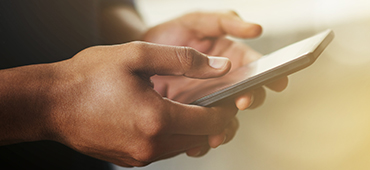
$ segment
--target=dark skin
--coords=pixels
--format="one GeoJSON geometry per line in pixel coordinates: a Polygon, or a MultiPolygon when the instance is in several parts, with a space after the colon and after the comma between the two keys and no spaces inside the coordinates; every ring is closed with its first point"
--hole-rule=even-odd
{"type": "MultiPolygon", "coordinates": [[[[232,63],[231,71],[241,66],[249,63],[263,56],[244,44],[232,41],[225,37],[229,35],[240,38],[253,38],[258,37],[261,33],[261,27],[256,24],[245,22],[233,11],[226,11],[224,12],[198,12],[190,13],[179,18],[163,23],[148,30],[144,37],[145,41],[171,45],[184,46],[192,47],[199,51],[211,56],[219,56],[228,57],[232,63]]],[[[191,87],[192,84],[196,84],[198,80],[175,76],[155,76],[152,78],[156,85],[155,89],[169,98],[171,98],[187,88],[191,87]]],[[[253,91],[241,95],[235,99],[235,103],[239,110],[244,110],[248,108],[252,109],[261,105],[265,98],[265,91],[263,86],[253,91]]],[[[209,146],[205,146],[192,150],[191,153],[198,153],[200,149],[202,156],[208,151],[210,147],[215,148],[221,144],[230,141],[224,136],[232,137],[236,133],[227,134],[227,132],[234,131],[239,126],[235,117],[230,124],[230,128],[226,129],[223,133],[209,136],[209,146]]],[[[281,91],[286,88],[288,80],[286,77],[265,86],[275,91],[281,91]]]]}
{"type": "MultiPolygon", "coordinates": [[[[135,25],[127,30],[134,29],[131,39],[139,39],[155,43],[135,42],[117,45],[91,47],[80,52],[69,60],[48,64],[33,65],[3,70],[0,71],[0,131],[0,144],[4,145],[28,141],[53,140],[64,144],[84,154],[122,166],[144,166],[152,162],[172,157],[185,152],[190,156],[200,156],[206,153],[210,147],[214,148],[231,140],[236,132],[238,125],[235,115],[239,109],[243,110],[249,107],[254,107],[262,103],[264,96],[263,88],[243,94],[234,100],[229,100],[212,107],[203,107],[184,104],[171,100],[171,96],[176,94],[197,79],[204,79],[218,77],[224,75],[229,71],[258,58],[259,54],[244,45],[230,41],[224,37],[230,35],[243,38],[252,38],[261,34],[260,26],[242,21],[233,11],[224,13],[193,13],[151,28],[146,31],[135,29],[135,25]],[[224,56],[218,59],[207,55],[224,56]]],[[[113,18],[111,27],[107,26],[107,30],[118,30],[125,25],[113,21],[121,20],[122,11],[136,14],[131,8],[122,8],[112,7],[103,17],[113,18]]],[[[288,82],[284,79],[268,86],[277,91],[283,90],[288,82]]],[[[107,35],[106,42],[119,41],[107,35]]],[[[124,33],[116,32],[116,37],[124,33]]]]}

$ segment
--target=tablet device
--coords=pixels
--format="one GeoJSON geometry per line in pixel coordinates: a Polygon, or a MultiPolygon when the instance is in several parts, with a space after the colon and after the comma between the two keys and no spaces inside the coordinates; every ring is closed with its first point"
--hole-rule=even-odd
{"type": "Polygon", "coordinates": [[[182,93],[180,100],[186,103],[203,106],[209,106],[219,101],[239,94],[245,91],[249,91],[273,81],[298,71],[312,64],[332,40],[334,36],[333,30],[327,30],[303,40],[287,46],[269,54],[268,54],[253,62],[243,66],[229,73],[222,77],[204,81],[193,88],[182,93]]]}

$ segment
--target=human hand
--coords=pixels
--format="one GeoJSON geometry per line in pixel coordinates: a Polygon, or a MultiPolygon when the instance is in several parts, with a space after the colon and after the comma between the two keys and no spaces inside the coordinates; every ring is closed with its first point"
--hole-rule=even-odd
{"type": "MultiPolygon", "coordinates": [[[[199,51],[211,56],[219,56],[228,57],[232,63],[231,71],[241,66],[249,63],[263,56],[243,43],[232,41],[225,36],[229,35],[240,38],[253,38],[259,36],[262,31],[261,26],[251,23],[245,22],[233,11],[227,12],[194,12],[156,26],[148,30],[143,39],[145,41],[163,44],[192,47],[199,51]]],[[[199,80],[178,76],[154,76],[152,79],[155,85],[155,89],[163,96],[182,102],[181,96],[183,92],[188,91],[207,80],[199,80]]],[[[263,86],[252,91],[242,94],[235,99],[236,106],[241,110],[249,108],[253,109],[261,105],[265,98],[265,91],[263,86]]],[[[265,86],[275,91],[281,91],[287,87],[287,76],[277,81],[265,86]]],[[[215,147],[221,143],[224,133],[216,135],[209,136],[209,142],[210,146],[215,147]]],[[[198,148],[193,150],[202,150],[202,154],[205,154],[209,147],[207,148],[198,148]]],[[[197,151],[188,151],[190,154],[197,151]]],[[[235,118],[234,122],[237,126],[237,121],[235,118]]]]}
{"type": "Polygon", "coordinates": [[[155,161],[171,157],[186,151],[192,155],[197,155],[192,148],[203,148],[208,145],[208,136],[223,133],[226,141],[230,140],[235,133],[237,123],[234,118],[237,111],[234,102],[227,102],[210,108],[183,104],[164,98],[153,89],[150,77],[156,74],[163,75],[173,75],[197,78],[208,78],[222,76],[230,70],[230,61],[225,58],[210,58],[190,48],[158,45],[140,42],[135,42],[122,45],[110,46],[101,46],[89,48],[75,55],[72,59],[53,64],[54,72],[54,80],[47,93],[52,131],[51,139],[58,141],[80,152],[93,157],[111,162],[121,166],[143,166],[155,161]],[[210,66],[213,60],[218,61],[215,68],[210,66]]]}
{"type": "MultiPolygon", "coordinates": [[[[199,51],[211,56],[219,56],[228,57],[232,63],[231,71],[241,66],[249,63],[263,56],[244,44],[230,40],[225,36],[229,35],[240,38],[253,38],[259,36],[262,31],[261,25],[245,22],[233,11],[225,12],[196,12],[187,14],[183,16],[156,26],[148,30],[143,39],[145,41],[163,44],[181,46],[188,46],[194,48],[199,51]]],[[[163,95],[171,99],[175,98],[183,91],[201,82],[203,80],[198,80],[175,76],[156,76],[152,78],[155,85],[155,89],[163,95]]],[[[263,103],[265,96],[265,92],[262,87],[251,92],[242,95],[235,99],[237,107],[241,110],[248,108],[255,108],[263,103]],[[253,105],[249,105],[253,102],[253,105]]],[[[266,86],[275,91],[281,91],[287,86],[287,79],[286,77],[266,86]]]]}

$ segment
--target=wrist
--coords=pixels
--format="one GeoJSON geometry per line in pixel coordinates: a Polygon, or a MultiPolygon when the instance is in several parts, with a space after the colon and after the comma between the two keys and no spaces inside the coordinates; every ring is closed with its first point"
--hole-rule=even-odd
{"type": "Polygon", "coordinates": [[[23,142],[42,140],[48,140],[53,134],[50,122],[50,101],[48,98],[48,90],[52,87],[54,74],[53,64],[41,64],[37,65],[27,66],[3,70],[0,71],[0,75],[2,82],[0,85],[0,115],[1,119],[0,128],[1,133],[0,140],[0,145],[5,144],[9,144],[23,142]]]}

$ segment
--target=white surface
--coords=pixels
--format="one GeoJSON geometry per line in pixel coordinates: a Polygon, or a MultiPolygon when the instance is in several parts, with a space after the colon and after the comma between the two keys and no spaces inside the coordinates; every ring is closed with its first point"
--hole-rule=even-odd
{"type": "Polygon", "coordinates": [[[195,169],[208,170],[244,169],[253,170],[313,170],[346,170],[350,169],[363,170],[370,170],[370,51],[370,1],[366,0],[185,0],[139,0],[138,5],[147,23],[153,25],[183,14],[188,11],[201,10],[230,9],[237,11],[243,19],[261,24],[264,28],[264,33],[261,38],[245,41],[264,53],[269,52],[327,28],[332,28],[336,36],[334,40],[314,65],[290,77],[288,89],[281,93],[267,91],[267,97],[263,106],[257,109],[240,112],[238,116],[240,123],[240,128],[233,141],[210,152],[202,158],[189,158],[183,155],[170,159],[154,163],[150,166],[138,169],[152,170],[156,169],[167,170],[191,170],[195,169]]]}

